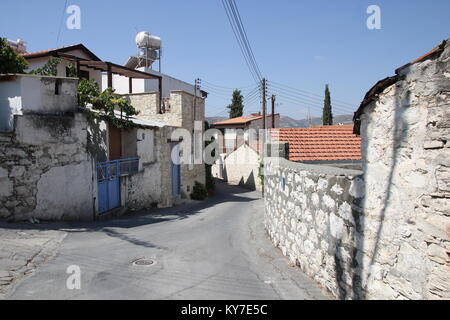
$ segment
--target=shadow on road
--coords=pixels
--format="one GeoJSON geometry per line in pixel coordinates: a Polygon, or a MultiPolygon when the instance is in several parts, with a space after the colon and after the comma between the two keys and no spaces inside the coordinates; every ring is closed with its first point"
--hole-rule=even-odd
{"type": "MultiPolygon", "coordinates": [[[[34,230],[58,230],[71,233],[82,232],[95,232],[102,231],[112,237],[123,237],[123,235],[110,228],[120,228],[129,229],[147,225],[165,222],[176,221],[187,219],[198,214],[203,210],[207,208],[211,208],[225,202],[249,202],[257,200],[261,197],[258,193],[254,192],[238,187],[228,185],[219,181],[216,184],[216,190],[215,195],[202,202],[196,201],[179,206],[170,208],[143,210],[125,215],[121,217],[109,220],[88,222],[48,222],[39,224],[21,223],[14,223],[0,222],[0,228],[7,229],[34,230]]],[[[130,242],[140,242],[136,239],[123,239],[130,242]]],[[[145,246],[155,247],[146,243],[145,246]]]]}

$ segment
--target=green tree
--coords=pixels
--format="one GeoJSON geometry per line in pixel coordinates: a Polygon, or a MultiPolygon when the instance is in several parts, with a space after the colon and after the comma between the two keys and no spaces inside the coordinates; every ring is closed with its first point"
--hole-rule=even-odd
{"type": "Polygon", "coordinates": [[[243,102],[244,99],[242,95],[241,91],[237,89],[233,91],[232,100],[231,104],[226,107],[229,109],[229,113],[230,119],[239,117],[243,116],[243,111],[244,107],[243,102]]]}
{"type": "Polygon", "coordinates": [[[333,117],[331,101],[329,86],[327,85],[326,84],[325,92],[325,96],[323,112],[323,125],[325,126],[329,126],[333,125],[333,117]]]}
{"type": "Polygon", "coordinates": [[[12,49],[5,38],[0,38],[0,74],[13,73],[24,73],[24,70],[29,66],[26,60],[12,49]]]}
{"type": "MultiPolygon", "coordinates": [[[[108,87],[105,91],[101,92],[98,84],[93,80],[80,79],[78,89],[79,104],[84,107],[92,106],[92,109],[100,112],[103,117],[107,118],[110,123],[116,127],[122,129],[127,129],[133,127],[134,123],[129,118],[139,114],[139,111],[134,108],[127,100],[114,93],[114,89],[108,87]],[[123,118],[118,117],[114,111],[121,111],[123,118]]],[[[91,112],[91,116],[99,118],[100,114],[91,112]]]]}

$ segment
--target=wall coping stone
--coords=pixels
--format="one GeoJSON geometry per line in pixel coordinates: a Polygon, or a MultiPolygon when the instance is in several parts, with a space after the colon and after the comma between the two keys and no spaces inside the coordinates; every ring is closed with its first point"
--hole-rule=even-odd
{"type": "Polygon", "coordinates": [[[322,165],[318,165],[299,163],[290,161],[283,158],[273,158],[267,157],[269,158],[265,158],[265,163],[270,163],[272,164],[277,161],[282,167],[296,171],[309,171],[313,173],[337,176],[362,176],[365,172],[358,170],[347,169],[322,165]]]}

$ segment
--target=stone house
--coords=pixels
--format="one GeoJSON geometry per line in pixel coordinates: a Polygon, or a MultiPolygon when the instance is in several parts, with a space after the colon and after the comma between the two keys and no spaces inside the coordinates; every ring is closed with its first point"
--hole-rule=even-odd
{"type": "MultiPolygon", "coordinates": [[[[23,55],[28,61],[30,70],[41,67],[52,57],[57,57],[61,59],[58,69],[58,76],[67,77],[67,67],[71,64],[76,67],[78,78],[94,79],[103,90],[109,87],[130,101],[133,106],[140,111],[139,119],[160,123],[165,126],[183,128],[189,131],[193,131],[195,122],[201,123],[200,130],[204,130],[206,92],[200,90],[196,91],[194,86],[169,76],[159,73],[148,68],[138,68],[131,65],[122,66],[109,62],[104,62],[83,45],[79,44],[71,46],[31,53],[27,53],[23,55]]],[[[175,179],[174,184],[180,184],[179,188],[174,188],[174,192],[179,189],[179,197],[188,199],[196,181],[205,184],[205,169],[203,164],[183,164],[179,167],[175,167],[172,176],[180,174],[180,179],[175,179]]],[[[109,160],[115,160],[123,156],[116,150],[122,150],[118,145],[109,160]]],[[[109,133],[111,141],[121,143],[118,134],[110,136],[116,132],[112,129],[109,133]]],[[[177,147],[174,143],[168,142],[171,149],[177,147]]]]}
{"type": "MultiPolygon", "coordinates": [[[[261,132],[264,127],[263,120],[263,116],[258,113],[255,113],[248,116],[244,116],[212,123],[211,127],[221,132],[216,133],[215,138],[219,145],[219,157],[212,167],[212,175],[216,178],[223,180],[233,185],[238,185],[253,190],[262,191],[262,182],[260,173],[262,160],[261,154],[263,137],[261,132]]],[[[266,122],[267,128],[279,128],[280,114],[273,115],[267,115],[266,122]]]]}
{"type": "MultiPolygon", "coordinates": [[[[27,71],[35,70],[43,67],[48,62],[50,58],[60,58],[61,60],[57,67],[57,76],[62,77],[67,77],[69,72],[68,67],[71,65],[76,65],[83,61],[90,61],[101,62],[101,59],[99,58],[91,51],[82,44],[75,45],[29,53],[21,54],[27,61],[29,65],[27,71]]],[[[78,73],[80,78],[92,79],[101,85],[102,77],[102,72],[85,66],[78,65],[78,73]]]]}
{"type": "MultiPolygon", "coordinates": [[[[221,131],[222,135],[221,134],[222,143],[220,144],[223,148],[220,154],[229,154],[237,149],[247,141],[249,143],[255,148],[257,148],[257,143],[260,139],[260,132],[264,127],[263,120],[263,116],[258,113],[255,113],[248,116],[244,116],[217,122],[212,124],[211,127],[221,131]]],[[[267,115],[266,122],[266,128],[279,128],[280,114],[276,114],[274,115],[267,115]]],[[[215,136],[217,140],[219,137],[215,136]]]]}
{"type": "Polygon", "coordinates": [[[299,163],[277,158],[267,159],[265,171],[265,227],[272,241],[290,260],[339,299],[450,299],[450,254],[449,250],[450,218],[450,122],[450,43],[445,41],[429,53],[396,70],[396,74],[377,83],[367,94],[355,115],[355,133],[361,135],[363,171],[299,163]]]}
{"type": "Polygon", "coordinates": [[[263,158],[258,150],[254,147],[247,143],[244,143],[234,151],[228,154],[222,154],[221,156],[212,167],[212,175],[216,178],[225,181],[229,184],[236,185],[252,190],[262,191],[263,187],[261,177],[261,167],[263,158]]]}
{"type": "MultiPolygon", "coordinates": [[[[121,96],[126,98],[136,109],[140,111],[139,118],[146,120],[157,121],[176,128],[185,129],[187,133],[192,134],[196,130],[199,134],[203,135],[204,131],[205,107],[205,98],[200,98],[183,91],[171,91],[170,98],[165,100],[164,109],[161,110],[159,102],[160,93],[156,92],[151,92],[127,94],[121,96]]],[[[180,188],[180,196],[188,200],[196,181],[205,184],[206,180],[205,163],[200,164],[188,164],[182,163],[180,166],[181,175],[180,188]]],[[[185,149],[180,152],[187,152],[185,149]]],[[[176,137],[177,140],[182,137],[176,137]]]]}
{"type": "Polygon", "coordinates": [[[46,220],[91,220],[100,218],[109,213],[120,213],[126,210],[137,210],[159,206],[163,207],[171,206],[176,197],[172,192],[171,165],[171,127],[155,121],[132,118],[134,125],[131,130],[119,130],[109,124],[105,118],[94,118],[88,116],[88,110],[78,107],[77,90],[78,79],[74,78],[25,75],[0,75],[0,218],[18,221],[31,219],[46,220]]]}

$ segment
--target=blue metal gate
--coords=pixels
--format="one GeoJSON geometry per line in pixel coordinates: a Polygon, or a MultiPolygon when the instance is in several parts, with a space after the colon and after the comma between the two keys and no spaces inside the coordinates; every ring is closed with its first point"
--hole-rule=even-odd
{"type": "Polygon", "coordinates": [[[99,214],[105,213],[113,209],[120,207],[121,203],[120,196],[120,161],[109,161],[111,162],[98,163],[97,166],[98,190],[98,208],[99,214]]]}

